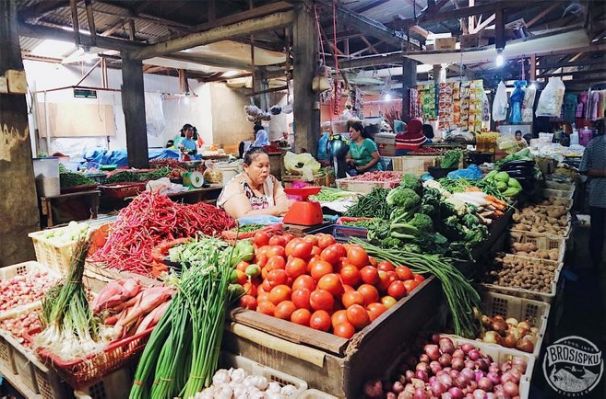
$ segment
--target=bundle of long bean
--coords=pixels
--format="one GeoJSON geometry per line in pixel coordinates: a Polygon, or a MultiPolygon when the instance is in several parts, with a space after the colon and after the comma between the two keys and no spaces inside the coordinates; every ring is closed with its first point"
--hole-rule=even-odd
{"type": "Polygon", "coordinates": [[[366,195],[359,197],[357,203],[350,207],[347,211],[345,215],[351,217],[375,217],[384,219],[388,219],[393,209],[393,208],[386,203],[386,197],[390,190],[383,188],[374,188],[371,192],[366,195]]]}
{"type": "Polygon", "coordinates": [[[352,242],[364,247],[368,253],[378,259],[390,261],[395,264],[407,265],[414,273],[435,275],[440,281],[452,315],[455,333],[465,337],[473,337],[479,326],[478,321],[474,316],[474,310],[480,308],[480,296],[467,280],[464,275],[451,264],[442,256],[421,254],[404,251],[400,249],[384,249],[355,238],[352,242]]]}
{"type": "Polygon", "coordinates": [[[207,267],[193,267],[184,271],[181,277],[177,293],[166,312],[153,332],[145,348],[136,370],[135,379],[129,398],[169,399],[178,396],[185,398],[191,398],[205,386],[209,385],[217,366],[223,331],[224,316],[228,298],[228,289],[234,262],[231,257],[232,249],[220,250],[220,246],[214,246],[215,250],[207,257],[207,267]]]}
{"type": "Polygon", "coordinates": [[[69,272],[64,282],[48,291],[42,303],[42,321],[45,329],[34,339],[37,347],[47,349],[65,359],[70,359],[87,354],[101,347],[98,321],[94,318],[90,309],[83,284],[83,274],[85,260],[89,245],[88,241],[84,238],[80,238],[75,249],[71,259],[69,272]]]}

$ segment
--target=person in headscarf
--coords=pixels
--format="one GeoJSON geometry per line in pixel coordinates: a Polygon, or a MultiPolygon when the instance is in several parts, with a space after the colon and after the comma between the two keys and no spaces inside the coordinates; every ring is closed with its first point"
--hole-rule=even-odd
{"type": "Polygon", "coordinates": [[[423,134],[423,123],[418,119],[413,119],[409,121],[406,127],[406,132],[396,135],[396,149],[415,150],[421,146],[427,141],[427,137],[423,134]]]}

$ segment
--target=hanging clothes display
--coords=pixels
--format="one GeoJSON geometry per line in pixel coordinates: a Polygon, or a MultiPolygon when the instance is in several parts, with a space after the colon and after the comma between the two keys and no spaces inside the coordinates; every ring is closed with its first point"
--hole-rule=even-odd
{"type": "Polygon", "coordinates": [[[583,92],[578,95],[577,102],[575,123],[577,128],[584,127],[586,122],[585,114],[587,107],[588,96],[588,92],[583,92]]]}
{"type": "Polygon", "coordinates": [[[494,122],[500,122],[505,120],[507,116],[508,101],[505,83],[501,81],[498,86],[493,102],[492,115],[494,122]]]}
{"type": "Polygon", "coordinates": [[[409,98],[410,110],[411,118],[422,118],[422,114],[420,105],[419,100],[419,93],[417,89],[416,88],[413,88],[409,89],[409,98]]]}
{"type": "Polygon", "coordinates": [[[522,106],[522,122],[527,123],[533,123],[533,112],[534,104],[536,96],[536,85],[532,85],[527,87],[526,86],[524,100],[522,106]]]}
{"type": "Polygon", "coordinates": [[[518,80],[513,83],[515,88],[510,97],[511,103],[511,114],[509,120],[511,124],[518,124],[522,122],[522,106],[525,95],[525,88],[528,83],[524,80],[518,80]]]}

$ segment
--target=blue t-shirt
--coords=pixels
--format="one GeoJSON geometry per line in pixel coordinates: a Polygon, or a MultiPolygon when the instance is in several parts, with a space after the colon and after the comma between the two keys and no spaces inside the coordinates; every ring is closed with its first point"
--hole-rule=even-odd
{"type": "Polygon", "coordinates": [[[263,129],[261,129],[257,131],[254,143],[250,146],[253,147],[261,147],[266,146],[270,144],[268,137],[268,133],[263,129]]]}

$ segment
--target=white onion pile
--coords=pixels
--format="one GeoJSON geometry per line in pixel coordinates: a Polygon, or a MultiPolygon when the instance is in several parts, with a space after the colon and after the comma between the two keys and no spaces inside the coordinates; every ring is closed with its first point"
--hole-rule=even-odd
{"type": "Polygon", "coordinates": [[[418,358],[411,356],[400,369],[402,374],[392,383],[383,383],[379,380],[370,381],[364,385],[364,393],[367,398],[408,399],[519,399],[519,383],[525,372],[527,367],[525,359],[521,357],[515,357],[499,366],[490,356],[484,354],[474,345],[466,343],[457,347],[450,338],[437,335],[432,336],[432,343],[424,346],[423,353],[418,358]]]}
{"type": "Polygon", "coordinates": [[[218,370],[213,377],[211,386],[196,394],[194,399],[288,399],[293,398],[298,389],[292,385],[286,385],[282,387],[276,382],[269,382],[265,377],[256,375],[248,375],[245,370],[239,368],[235,369],[232,368],[228,370],[224,369],[218,370]]]}

